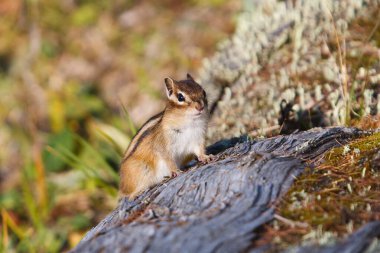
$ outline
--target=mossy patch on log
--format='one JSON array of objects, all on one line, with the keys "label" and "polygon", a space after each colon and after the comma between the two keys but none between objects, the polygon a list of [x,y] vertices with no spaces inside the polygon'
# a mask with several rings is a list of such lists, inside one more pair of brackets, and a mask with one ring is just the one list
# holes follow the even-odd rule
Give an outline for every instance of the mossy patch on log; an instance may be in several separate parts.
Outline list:
[{"label": "mossy patch on log", "polygon": [[380,133],[375,133],[369,136],[358,139],[350,143],[333,149],[326,153],[318,166],[307,170],[299,177],[289,191],[277,205],[277,220],[264,227],[265,232],[258,244],[264,244],[269,240],[279,248],[284,248],[296,244],[328,244],[337,238],[350,233],[368,222],[380,219]]}]

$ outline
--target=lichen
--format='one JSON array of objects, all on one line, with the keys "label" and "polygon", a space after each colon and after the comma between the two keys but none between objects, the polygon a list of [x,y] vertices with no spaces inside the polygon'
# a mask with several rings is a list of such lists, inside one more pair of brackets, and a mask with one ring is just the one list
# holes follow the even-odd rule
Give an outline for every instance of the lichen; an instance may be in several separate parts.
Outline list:
[{"label": "lichen", "polygon": [[365,115],[376,115],[380,109],[380,99],[377,88],[380,83],[380,68],[378,68],[378,53],[380,41],[380,29],[376,29],[380,4],[379,0],[353,0],[347,1],[317,0],[315,1],[297,1],[292,4],[288,1],[264,1],[253,8],[247,7],[238,19],[236,31],[232,38],[222,43],[218,53],[213,57],[206,60],[200,73],[202,82],[205,86],[212,101],[218,97],[215,92],[227,86],[225,94],[221,97],[214,113],[208,135],[210,142],[244,133],[258,132],[267,136],[273,133],[277,134],[281,128],[278,123],[280,104],[283,99],[293,104],[294,118],[318,112],[323,119],[316,122],[307,122],[301,118],[304,124],[301,128],[330,125],[353,125],[353,121]]},{"label": "lichen", "polygon": [[[332,149],[323,156],[323,162],[315,168],[311,168],[298,178],[290,189],[277,206],[277,214],[285,219],[294,222],[294,226],[277,221],[266,226],[261,243],[273,242],[279,249],[296,244],[323,244],[330,243],[338,237],[351,233],[367,222],[380,219],[380,171],[376,160],[380,153],[380,132],[370,135]],[[278,238],[274,241],[270,240],[274,236]]]}]

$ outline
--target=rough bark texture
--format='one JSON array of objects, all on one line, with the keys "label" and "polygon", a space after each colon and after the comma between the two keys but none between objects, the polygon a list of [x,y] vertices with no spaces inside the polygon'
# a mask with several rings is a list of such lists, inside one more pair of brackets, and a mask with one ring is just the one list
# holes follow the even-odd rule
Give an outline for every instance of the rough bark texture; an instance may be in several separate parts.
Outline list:
[{"label": "rough bark texture", "polygon": [[[285,136],[280,136],[269,139],[250,141],[245,138],[236,138],[216,143],[208,148],[208,152],[216,155],[215,160],[205,165],[197,165],[190,168],[184,173],[147,191],[132,202],[121,199],[117,208],[99,224],[89,232],[72,252],[240,252],[244,251],[263,252],[266,247],[258,249],[251,248],[253,243],[260,235],[257,229],[274,218],[274,202],[287,191],[295,179],[305,168],[317,163],[322,154],[334,147],[339,146],[367,133],[357,129],[338,127],[340,128],[317,129]],[[374,223],[355,234],[359,241],[349,240],[328,248],[313,248],[314,252],[359,252],[369,245],[369,241],[380,234],[380,224]],[[297,248],[298,252],[310,252],[310,248]]]}]

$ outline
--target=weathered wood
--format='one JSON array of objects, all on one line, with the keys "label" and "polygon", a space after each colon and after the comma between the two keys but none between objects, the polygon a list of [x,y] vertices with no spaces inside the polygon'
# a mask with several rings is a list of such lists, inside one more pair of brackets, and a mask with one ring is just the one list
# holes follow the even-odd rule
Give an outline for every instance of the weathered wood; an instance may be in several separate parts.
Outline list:
[{"label": "weathered wood", "polygon": [[145,192],[134,201],[130,202],[125,199],[120,200],[119,206],[97,226],[91,230],[72,252],[220,252],[240,252],[248,249],[259,235],[257,228],[273,219],[274,211],[273,203],[288,190],[295,178],[302,172],[306,165],[311,166],[318,162],[318,158],[333,147],[339,146],[367,133],[358,129],[337,127],[338,128],[316,129],[286,136],[280,136],[268,139],[251,141],[237,138],[217,143],[208,148],[208,152],[216,154],[215,160],[205,165],[197,165],[180,175]]}]

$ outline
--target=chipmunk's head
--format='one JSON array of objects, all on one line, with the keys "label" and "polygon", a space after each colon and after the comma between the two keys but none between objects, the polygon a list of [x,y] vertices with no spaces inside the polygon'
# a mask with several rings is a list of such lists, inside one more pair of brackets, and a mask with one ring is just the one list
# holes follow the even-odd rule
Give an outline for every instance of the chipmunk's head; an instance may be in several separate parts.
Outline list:
[{"label": "chipmunk's head", "polygon": [[178,109],[187,115],[191,115],[197,117],[208,114],[208,105],[206,93],[202,87],[197,83],[194,80],[190,74],[187,74],[187,79],[179,81],[174,80],[170,78],[165,78],[166,93],[169,101],[168,108],[178,110]]}]

